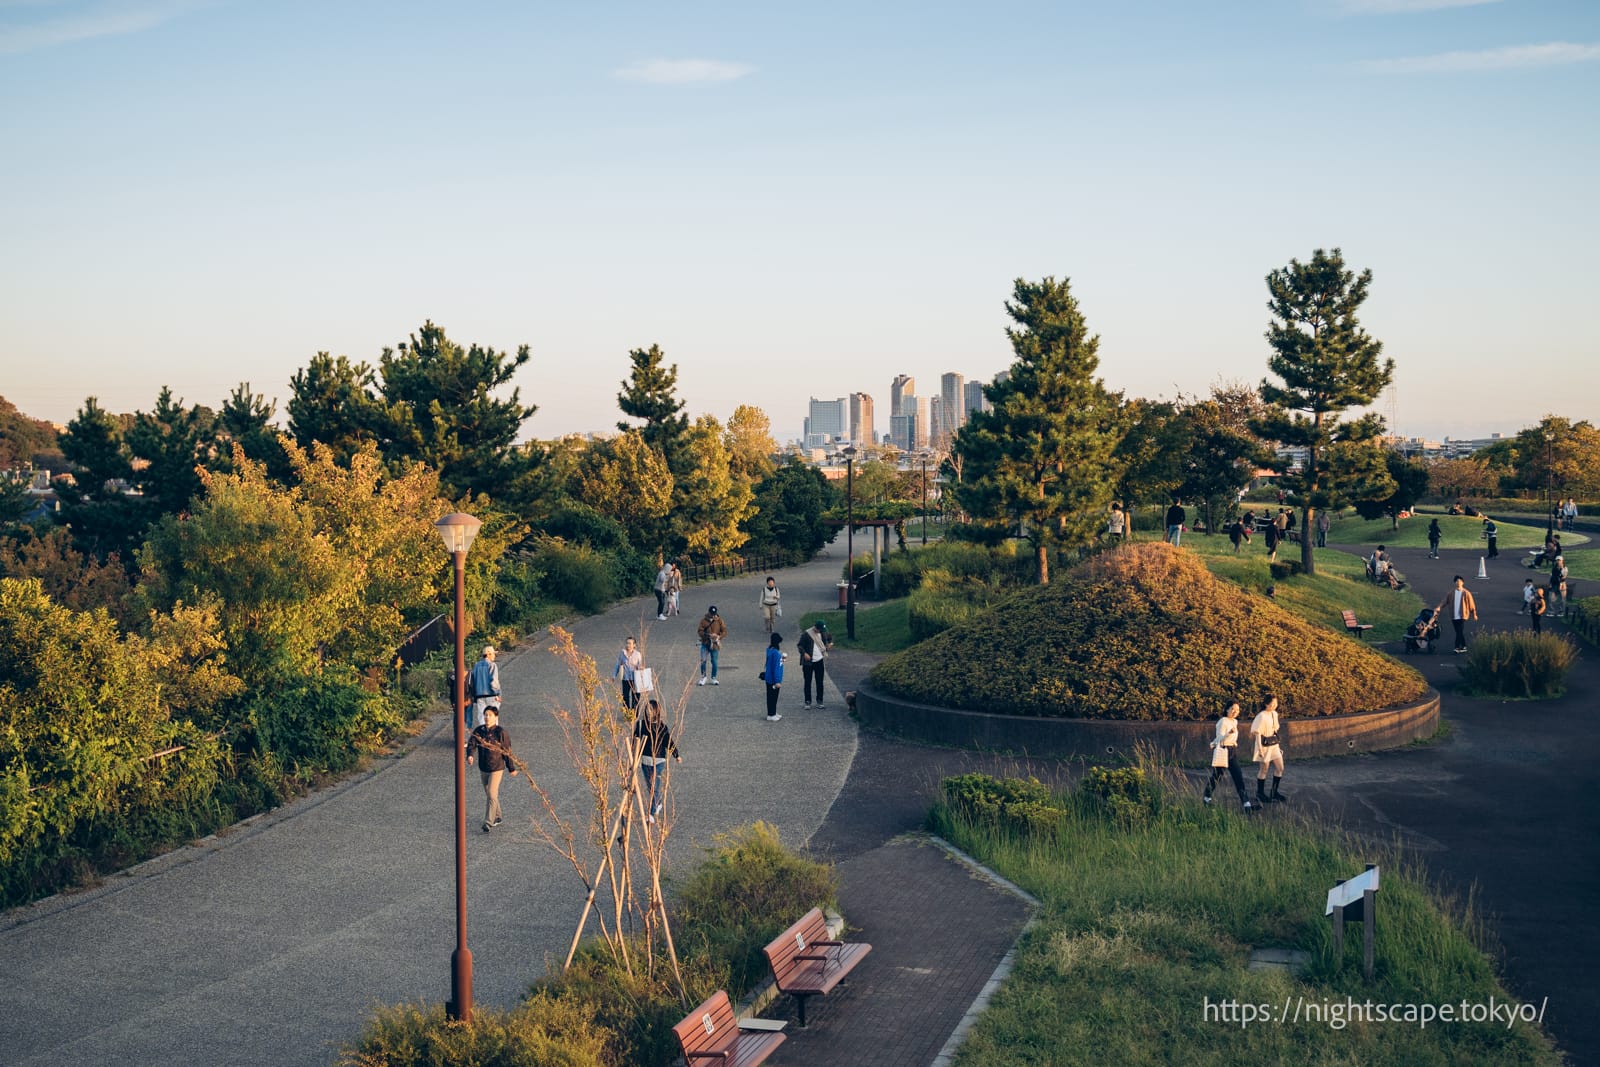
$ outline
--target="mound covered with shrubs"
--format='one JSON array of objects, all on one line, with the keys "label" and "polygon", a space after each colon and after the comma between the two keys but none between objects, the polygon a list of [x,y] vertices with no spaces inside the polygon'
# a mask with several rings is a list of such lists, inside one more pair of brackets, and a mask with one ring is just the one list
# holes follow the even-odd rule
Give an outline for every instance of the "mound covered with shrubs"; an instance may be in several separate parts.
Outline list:
[{"label": "mound covered with shrubs", "polygon": [[1276,694],[1289,716],[1328,715],[1389,707],[1421,696],[1427,685],[1418,673],[1346,636],[1311,625],[1267,599],[1215,578],[1195,557],[1160,543],[1130,544],[1093,559],[1049,585],[1020,592],[982,614],[886,659],[872,674],[873,686],[904,699],[952,708],[1003,714],[1133,720],[1202,720],[1237,698],[1250,714],[1265,694]]}]

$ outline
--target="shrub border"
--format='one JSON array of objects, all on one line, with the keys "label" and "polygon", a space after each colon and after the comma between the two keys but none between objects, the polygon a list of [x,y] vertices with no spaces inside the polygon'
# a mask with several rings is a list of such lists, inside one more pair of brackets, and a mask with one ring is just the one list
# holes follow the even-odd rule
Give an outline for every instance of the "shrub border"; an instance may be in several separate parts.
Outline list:
[{"label": "shrub border", "polygon": [[[885,734],[919,742],[1050,758],[1133,759],[1139,746],[1146,746],[1160,756],[1191,764],[1209,764],[1209,742],[1214,734],[1214,721],[1180,722],[1146,722],[1004,715],[944,708],[900,699],[862,684],[855,693],[855,711],[862,725]],[[1439,692],[1429,687],[1418,700],[1379,710],[1309,718],[1294,717],[1290,708],[1284,722],[1286,754],[1295,759],[1391,749],[1433,736],[1439,726]]]}]

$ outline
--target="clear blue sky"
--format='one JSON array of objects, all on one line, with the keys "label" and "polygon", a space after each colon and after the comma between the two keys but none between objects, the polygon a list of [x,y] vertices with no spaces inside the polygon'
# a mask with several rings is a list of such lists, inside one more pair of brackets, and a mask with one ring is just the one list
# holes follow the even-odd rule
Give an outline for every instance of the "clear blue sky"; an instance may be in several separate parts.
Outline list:
[{"label": "clear blue sky", "polygon": [[1399,431],[1434,436],[1513,431],[1548,412],[1600,419],[1600,361],[1594,325],[1600,128],[1600,5],[1586,0],[1339,0],[998,3],[493,3],[0,0],[0,393],[34,416],[65,422],[91,393],[113,412],[152,408],[159,387],[215,407],[239,380],[284,404],[291,375],[320,350],[371,361],[430,317],[458,340],[535,353],[517,379],[537,436],[611,427],[629,348],[663,345],[690,411],[726,417],[742,401],[765,408],[779,437],[797,435],[808,397],[868,391],[886,411],[890,378],[908,372],[928,394],[944,370],[987,379],[1010,362],[1003,306],[1015,277],[1068,276],[1101,343],[1101,372],[1110,386],[1148,397],[1264,375],[1267,271],[1331,246],[1376,275],[1363,320],[1397,364]]}]

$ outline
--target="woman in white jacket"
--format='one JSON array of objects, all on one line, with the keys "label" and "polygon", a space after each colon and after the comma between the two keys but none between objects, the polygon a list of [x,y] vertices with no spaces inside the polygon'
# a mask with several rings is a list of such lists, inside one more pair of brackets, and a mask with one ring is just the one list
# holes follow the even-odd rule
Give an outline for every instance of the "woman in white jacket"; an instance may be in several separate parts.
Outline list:
[{"label": "woman in white jacket", "polygon": [[[1255,801],[1258,806],[1271,802],[1281,802],[1288,799],[1279,792],[1279,784],[1284,773],[1284,761],[1281,744],[1281,722],[1278,710],[1278,699],[1274,696],[1268,696],[1262,710],[1254,718],[1250,727],[1250,733],[1255,742],[1255,761],[1258,766]],[[1269,769],[1272,775],[1271,793],[1264,791]]]},{"label": "woman in white jacket", "polygon": [[1225,773],[1230,775],[1244,811],[1253,811],[1253,805],[1247,796],[1243,779],[1237,760],[1237,746],[1239,737],[1238,718],[1241,709],[1239,703],[1234,701],[1218,719],[1215,736],[1211,743],[1212,753],[1212,772],[1203,795],[1203,803],[1210,805],[1214,789]]}]

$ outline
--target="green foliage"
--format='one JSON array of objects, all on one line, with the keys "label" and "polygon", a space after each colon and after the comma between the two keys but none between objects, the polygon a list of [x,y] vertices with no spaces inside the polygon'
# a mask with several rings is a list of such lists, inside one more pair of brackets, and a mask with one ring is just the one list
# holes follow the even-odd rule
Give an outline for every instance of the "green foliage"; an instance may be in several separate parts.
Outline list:
[{"label": "green foliage", "polygon": [[45,593],[56,603],[75,611],[90,611],[103,607],[121,622],[127,622],[126,601],[133,589],[120,559],[114,555],[103,562],[75,548],[70,531],[57,527],[35,535],[28,534],[0,540],[0,573],[8,577],[39,579]]},{"label": "green foliage", "polygon": [[668,544],[673,553],[682,552],[695,562],[715,562],[730,558],[749,538],[741,527],[754,510],[752,486],[734,473],[720,423],[708,414],[697,419],[683,434],[681,460],[673,469],[678,478],[669,520],[671,533]]},{"label": "green foliage", "polygon": [[756,485],[754,492],[754,510],[743,522],[750,539],[746,549],[757,552],[780,551],[795,564],[810,559],[832,538],[834,530],[823,521],[823,514],[834,506],[838,492],[818,469],[801,462],[798,457],[790,457],[789,461],[774,470]]},{"label": "green foliage", "polygon": [[1523,429],[1513,438],[1499,442],[1475,454],[1475,458],[1504,473],[1503,486],[1509,491],[1521,490],[1535,492],[1553,490],[1556,498],[1571,496],[1592,499],[1600,495],[1600,430],[1587,420],[1577,421],[1554,415],[1547,415],[1537,425]]},{"label": "green foliage", "polygon": [[59,451],[59,436],[53,424],[24,415],[7,399],[0,397],[0,470],[33,467],[50,467],[61,458]]},{"label": "green foliage", "polygon": [[831,867],[798,857],[782,846],[775,828],[760,821],[717,836],[705,860],[676,889],[675,935],[680,951],[727,962],[729,995],[737,1000],[760,981],[768,969],[761,951],[775,936],[811,908],[831,906],[837,898],[837,875]]},{"label": "green foliage", "polygon": [[1389,477],[1390,491],[1386,496],[1357,498],[1354,503],[1357,512],[1362,518],[1370,520],[1386,516],[1396,516],[1402,511],[1410,510],[1427,493],[1429,486],[1430,468],[1420,460],[1411,460],[1394,451],[1385,451],[1383,457]]},{"label": "green foliage", "polygon": [[448,1021],[444,1005],[402,1005],[378,1008],[353,1047],[342,1050],[339,1067],[580,1067],[600,1067],[613,1062],[604,1056],[610,1036],[583,1003],[573,999],[535,997],[509,1010],[475,1006],[471,1024]]},{"label": "green foliage", "polygon": [[1575,599],[1569,596],[1566,619],[1568,627],[1593,645],[1600,646],[1600,598],[1595,597]]},{"label": "green foliage", "polygon": [[1015,541],[1008,541],[992,546],[958,540],[938,543],[906,553],[893,554],[884,560],[882,581],[884,597],[906,596],[923,583],[925,573],[937,571],[947,579],[969,579],[997,587],[1012,587],[1027,584],[1034,577],[1032,560],[1017,554]]},{"label": "green foliage", "polygon": [[963,469],[963,479],[951,488],[958,505],[981,524],[1010,529],[1020,524],[1035,548],[1037,582],[1048,583],[1050,547],[1084,547],[1094,543],[1121,464],[1114,454],[1125,430],[1118,396],[1108,392],[1096,374],[1098,337],[1092,337],[1068,281],[1047,277],[1036,284],[1017,279],[1007,311],[1017,326],[1006,330],[1017,358],[1004,382],[984,387],[993,409],[973,413],[951,446]]},{"label": "green foliage", "polygon": [[1038,779],[998,778],[982,773],[969,773],[943,779],[942,790],[946,806],[967,820],[1025,834],[1053,832],[1067,814],[1062,802]]},{"label": "green foliage", "polygon": [[957,579],[948,572],[936,569],[924,572],[921,585],[910,594],[908,606],[908,623],[913,640],[924,640],[955,625],[977,617],[987,610],[1002,594],[994,587],[972,578]]},{"label": "green foliage", "polygon": [[[1339,1029],[1324,1024],[1229,1026],[1204,1016],[1203,1003],[1280,1004],[1298,994],[1310,1002],[1444,1003],[1510,1001],[1481,945],[1481,923],[1470,911],[1429,891],[1426,875],[1379,849],[1279,818],[1244,820],[1236,813],[1169,799],[1140,820],[1110,818],[1090,804],[1069,804],[1055,833],[1019,835],[943,802],[930,815],[935,830],[1041,900],[1036,926],[1018,945],[1016,966],[955,1056],[960,1067],[1010,1067],[1021,1062],[1052,1065],[1289,1063],[1320,1064],[1559,1064],[1548,1038],[1531,1026],[1409,1026],[1355,1023]],[[1323,904],[1328,886],[1375,860],[1383,865],[1374,982],[1364,982],[1359,964],[1360,938],[1347,936],[1343,961],[1335,960]],[[1248,971],[1250,951],[1259,947],[1294,947],[1311,953],[1310,969],[1301,977]]]},{"label": "green foliage", "polygon": [[1483,633],[1476,636],[1464,661],[1459,666],[1465,691],[1478,696],[1541,699],[1563,695],[1566,674],[1578,655],[1570,642],[1554,634],[1512,631]]},{"label": "green foliage", "polygon": [[1140,766],[1117,768],[1090,767],[1080,782],[1079,792],[1091,807],[1124,824],[1145,822],[1160,811],[1161,794],[1155,783]]},{"label": "green foliage", "polygon": [[689,418],[683,414],[684,403],[676,395],[678,365],[664,366],[665,355],[658,345],[652,344],[648,350],[635,349],[630,351],[631,371],[618,396],[618,405],[623,414],[644,421],[642,426],[620,421],[616,426],[621,431],[639,430],[647,444],[661,452],[675,476],[680,473],[682,439],[689,426]]},{"label": "green foliage", "polygon": [[1107,552],[1068,574],[1066,581],[1016,593],[982,615],[884,660],[872,674],[874,684],[893,694],[919,702],[1005,714],[1147,720],[1200,721],[1209,708],[1276,692],[1289,715],[1323,715],[1391,706],[1418,696],[1426,686],[1417,673],[1341,634],[1309,624],[1266,598],[1253,596],[1213,577],[1192,553],[1157,543],[1138,543]]},{"label": "green foliage", "polygon": [[610,561],[606,555],[584,544],[573,544],[556,537],[541,536],[534,538],[529,564],[544,574],[544,593],[549,599],[570,605],[581,612],[592,614],[601,611],[615,599],[615,585]]},{"label": "green foliage", "polygon": [[[1279,381],[1263,380],[1260,396],[1273,410],[1254,427],[1266,439],[1306,449],[1306,462],[1300,468],[1280,467],[1279,481],[1295,506],[1304,506],[1302,529],[1310,528],[1314,510],[1338,504],[1342,496],[1387,496],[1391,490],[1381,454],[1370,446],[1383,427],[1375,414],[1342,423],[1339,416],[1349,408],[1369,405],[1393,377],[1393,360],[1379,360],[1382,344],[1365,333],[1356,314],[1367,297],[1372,277],[1370,269],[1358,275],[1346,270],[1340,249],[1328,253],[1319,248],[1307,264],[1296,261],[1267,275],[1272,317],[1266,336],[1272,351],[1267,368]],[[1302,560],[1307,574],[1316,574],[1311,538],[1302,544]]]},{"label": "green foliage", "polygon": [[308,678],[251,701],[247,720],[259,752],[273,757],[286,773],[304,778],[321,771],[342,771],[355,764],[362,754],[403,725],[407,717],[395,699],[368,691],[352,679],[341,679],[325,676]]}]

